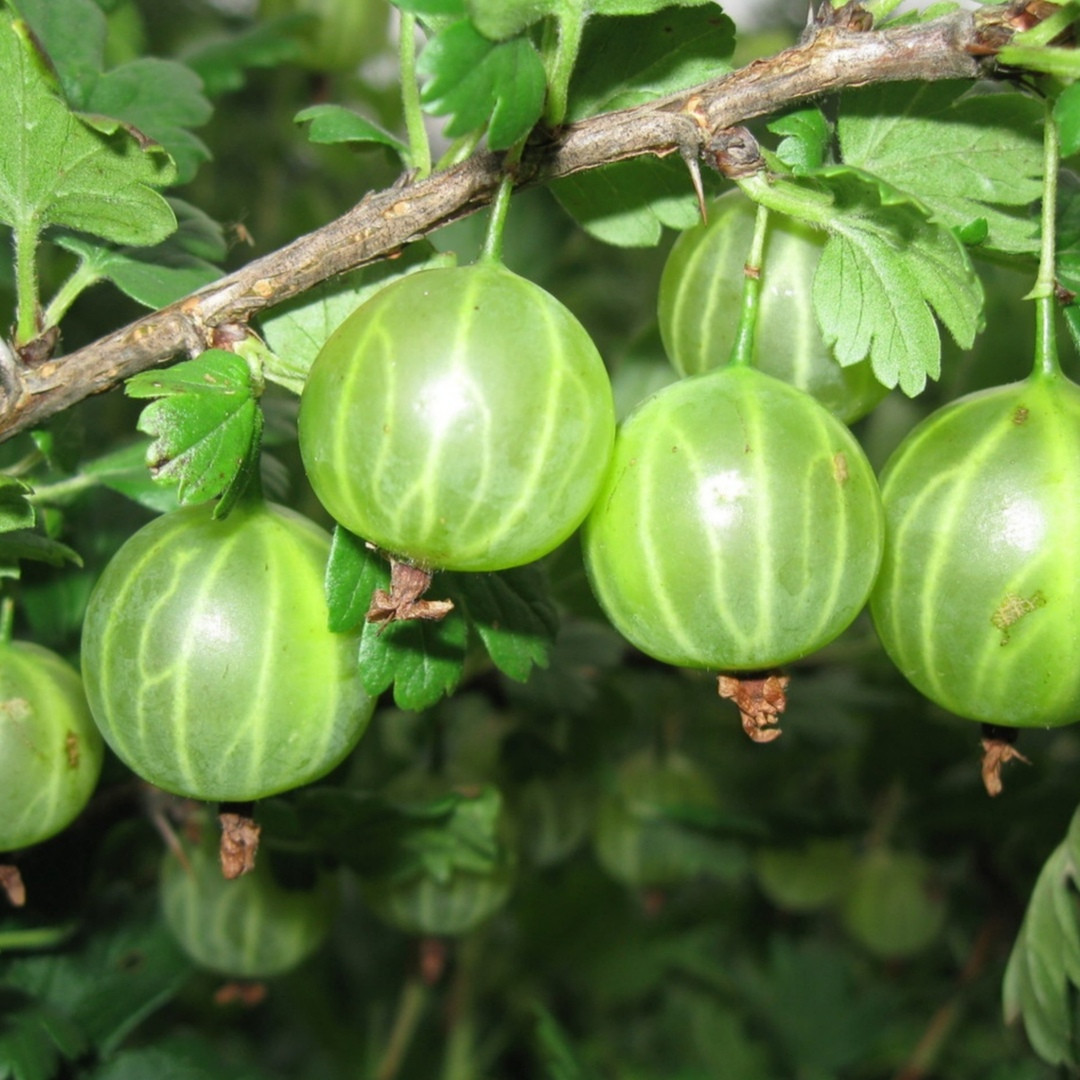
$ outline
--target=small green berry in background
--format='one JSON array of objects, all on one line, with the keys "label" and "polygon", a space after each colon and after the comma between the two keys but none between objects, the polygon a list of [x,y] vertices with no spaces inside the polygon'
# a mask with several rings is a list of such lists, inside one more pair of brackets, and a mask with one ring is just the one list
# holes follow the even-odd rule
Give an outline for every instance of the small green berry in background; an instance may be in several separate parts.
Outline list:
[{"label": "small green berry in background", "polygon": [[1079,1073],[1080,597],[1080,302],[1080,12],[1073,3],[732,2],[668,0],[0,0],[0,309],[0,1080],[700,1080],[930,1080],[1054,1080]]}]

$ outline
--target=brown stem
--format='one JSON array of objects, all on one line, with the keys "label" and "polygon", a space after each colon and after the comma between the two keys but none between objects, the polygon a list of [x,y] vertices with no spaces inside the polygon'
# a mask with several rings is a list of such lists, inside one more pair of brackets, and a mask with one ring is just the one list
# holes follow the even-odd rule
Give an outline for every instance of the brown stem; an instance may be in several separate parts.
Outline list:
[{"label": "brown stem", "polygon": [[[370,193],[345,215],[184,298],[66,356],[48,359],[29,368],[10,356],[0,356],[0,441],[36,424],[92,395],[112,388],[134,373],[204,350],[218,324],[240,323],[338,274],[393,255],[405,245],[486,206],[494,197],[503,173],[502,155],[480,152],[463,163],[414,183],[401,182],[386,190]],[[682,93],[640,106],[593,117],[531,140],[515,170],[516,186],[535,185],[637,156],[700,155],[714,134],[802,99],[847,87],[902,80],[974,79],[988,72],[987,58],[1010,40],[1016,19],[1030,10],[1026,0],[973,12],[959,12],[926,23],[865,31],[856,20],[840,19],[818,25],[801,44]]]}]

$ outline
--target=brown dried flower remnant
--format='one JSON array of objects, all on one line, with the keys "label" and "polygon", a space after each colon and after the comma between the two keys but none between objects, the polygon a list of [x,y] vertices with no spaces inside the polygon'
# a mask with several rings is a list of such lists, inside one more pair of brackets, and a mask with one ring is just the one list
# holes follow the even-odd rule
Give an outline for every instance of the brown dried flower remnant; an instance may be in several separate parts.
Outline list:
[{"label": "brown dried flower remnant", "polygon": [[994,798],[1004,790],[1000,772],[1004,765],[1015,760],[1030,765],[1030,760],[1016,749],[1014,743],[1018,733],[1015,729],[1003,728],[989,724],[984,724],[982,741],[983,753],[981,769],[982,780],[988,795]]},{"label": "brown dried flower remnant", "polygon": [[223,804],[218,815],[222,831],[219,852],[223,875],[226,879],[233,880],[254,869],[260,836],[260,827],[253,818],[250,807],[233,804]]},{"label": "brown dried flower remnant", "polygon": [[791,678],[776,671],[741,677],[721,675],[718,680],[718,690],[721,697],[732,700],[738,707],[744,730],[753,741],[761,743],[771,742],[782,734],[781,729],[774,726],[786,706],[786,689]]},{"label": "brown dried flower remnant", "polygon": [[454,608],[451,600],[426,600],[422,598],[431,584],[432,576],[430,571],[391,558],[391,578],[389,591],[378,589],[374,591],[366,618],[368,622],[388,624],[393,622],[420,619],[435,621],[441,620]]},{"label": "brown dried flower remnant", "polygon": [[23,907],[26,902],[26,892],[22,877],[17,867],[10,864],[0,864],[0,893],[4,894],[13,907]]}]

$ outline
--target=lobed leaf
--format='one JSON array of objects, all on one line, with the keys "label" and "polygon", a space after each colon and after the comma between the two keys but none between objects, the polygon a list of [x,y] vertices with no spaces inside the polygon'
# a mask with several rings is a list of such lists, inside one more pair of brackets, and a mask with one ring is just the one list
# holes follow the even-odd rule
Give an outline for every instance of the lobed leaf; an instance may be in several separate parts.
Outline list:
[{"label": "lobed leaf", "polygon": [[123,126],[101,132],[73,113],[62,100],[45,56],[39,52],[25,24],[0,14],[0,69],[7,73],[5,92],[0,98],[0,220],[34,236],[48,225],[69,227],[120,243],[146,245],[159,242],[177,227],[170,204],[154,189],[176,182],[176,167],[158,145],[141,142]]},{"label": "lobed leaf", "polygon": [[220,38],[213,38],[201,43],[186,54],[184,63],[202,79],[203,91],[210,99],[243,87],[248,69],[274,67],[299,58],[303,49],[301,33],[311,23],[311,16],[306,14],[291,14],[257,22],[249,28]]},{"label": "lobed leaf", "polygon": [[1008,252],[1034,252],[1038,246],[1037,223],[1026,215],[1013,214],[1002,208],[1025,207],[1042,196],[1042,106],[1034,97],[1014,91],[972,93],[967,82],[929,82],[918,84],[884,84],[845,95],[836,127],[843,159],[848,166],[869,171],[926,208],[938,223],[958,231],[983,218],[986,224],[985,246]]},{"label": "lobed leaf", "polygon": [[829,123],[820,109],[808,108],[787,114],[768,124],[768,130],[784,137],[776,149],[776,156],[797,176],[813,172],[825,165],[831,133]]},{"label": "lobed leaf", "polygon": [[144,372],[128,380],[125,392],[132,398],[159,398],[144,409],[140,417],[137,429],[155,438],[147,452],[147,463],[155,479],[177,486],[177,496],[182,505],[222,497],[216,516],[223,516],[239,493],[257,460],[262,428],[262,414],[258,404],[259,392],[247,362],[234,353],[211,349],[192,360],[162,371]]},{"label": "lobed leaf", "polygon": [[422,104],[431,114],[451,117],[444,131],[448,137],[455,138],[487,127],[487,143],[492,150],[506,149],[528,133],[541,116],[546,88],[546,76],[540,56],[530,41],[522,36],[497,44],[482,36],[468,20],[459,20],[431,39],[418,59],[417,70],[426,80],[421,95]]},{"label": "lobed leaf", "polygon": [[223,272],[217,264],[225,259],[226,247],[221,227],[202,211],[182,200],[169,198],[178,222],[177,231],[160,243],[148,248],[119,247],[67,232],[59,232],[52,238],[57,245],[79,256],[86,270],[101,278],[110,280],[124,294],[151,309],[162,308],[186,296],[220,277]]},{"label": "lobed leaf", "polygon": [[547,667],[559,622],[542,570],[535,564],[492,574],[453,574],[449,591],[478,635],[496,667],[517,682],[526,682],[534,666]]},{"label": "lobed leaf", "polygon": [[898,386],[911,397],[922,391],[928,376],[936,378],[940,372],[941,344],[935,314],[964,349],[970,347],[979,328],[982,308],[982,287],[959,240],[947,229],[930,221],[920,207],[906,200],[872,177],[841,166],[818,173],[834,194],[834,212],[827,225],[830,231],[813,283],[814,305],[823,334],[840,364],[849,365],[868,357],[879,380],[886,386]]}]

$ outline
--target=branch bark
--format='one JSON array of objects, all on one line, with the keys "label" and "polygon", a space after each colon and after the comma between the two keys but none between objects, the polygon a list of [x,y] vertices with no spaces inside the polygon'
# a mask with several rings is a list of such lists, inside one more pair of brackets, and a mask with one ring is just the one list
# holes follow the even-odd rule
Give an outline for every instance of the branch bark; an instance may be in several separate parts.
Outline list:
[{"label": "branch bark", "polygon": [[[589,118],[555,133],[541,133],[531,141],[515,171],[516,186],[540,184],[637,156],[679,153],[696,162],[717,133],[801,100],[841,89],[883,81],[974,79],[986,74],[995,52],[1034,18],[1031,0],[1018,0],[1009,4],[946,16],[926,23],[875,30],[862,29],[858,5],[851,4],[809,29],[800,44],[685,92],[640,106]],[[139,371],[201,352],[211,344],[215,327],[241,322],[334,276],[392,255],[408,244],[489,204],[502,176],[502,155],[480,152],[459,165],[410,184],[405,178],[387,190],[370,193],[342,217],[184,298],[74,352],[35,365],[0,359],[0,442],[93,395],[108,390]]]}]

